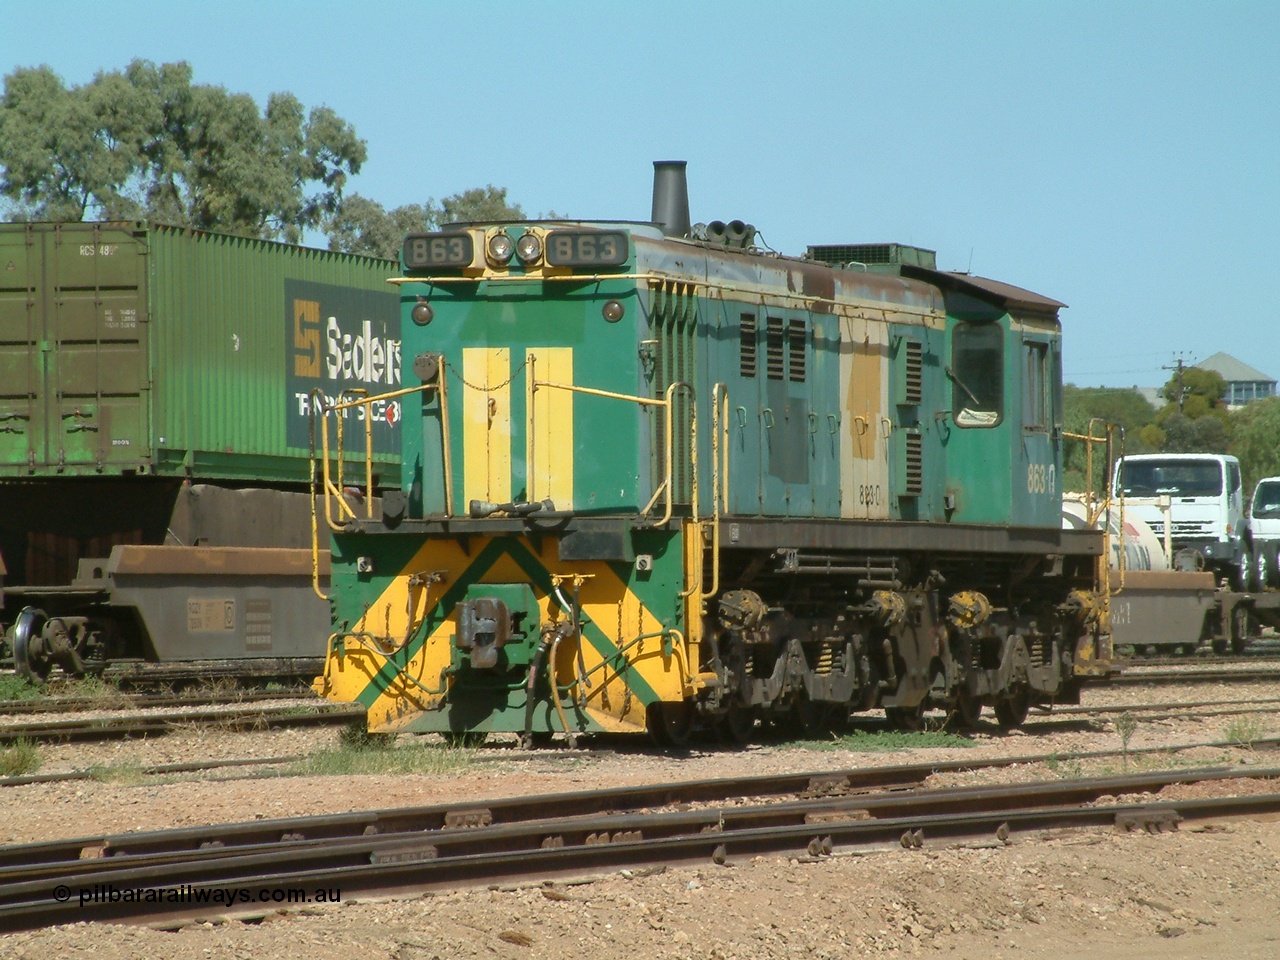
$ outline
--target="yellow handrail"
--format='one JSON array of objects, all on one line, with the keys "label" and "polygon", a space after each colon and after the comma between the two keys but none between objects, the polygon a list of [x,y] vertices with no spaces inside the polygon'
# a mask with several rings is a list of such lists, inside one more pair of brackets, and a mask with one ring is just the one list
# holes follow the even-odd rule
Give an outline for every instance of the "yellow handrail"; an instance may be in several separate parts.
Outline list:
[{"label": "yellow handrail", "polygon": [[[1120,497],[1118,502],[1119,554],[1117,564],[1119,583],[1115,590],[1111,589],[1109,568],[1111,548],[1111,522],[1112,494],[1110,473],[1112,465],[1123,450],[1124,428],[1101,418],[1090,418],[1086,434],[1063,431],[1062,437],[1084,441],[1086,446],[1085,495],[1086,521],[1088,525],[1099,527],[1103,534],[1103,553],[1097,562],[1095,572],[1095,590],[1105,597],[1118,595],[1124,590],[1127,565],[1125,545],[1124,497]],[[1104,444],[1106,461],[1101,492],[1096,495],[1093,489],[1094,451],[1097,444]],[[1102,435],[1095,434],[1095,425],[1101,425]]]},{"label": "yellow handrail", "polygon": [[[664,514],[651,526],[664,526],[673,516],[673,465],[672,446],[674,442],[673,399],[677,390],[686,390],[692,399],[690,416],[693,520],[697,521],[698,472],[696,448],[697,414],[696,396],[691,385],[685,381],[676,381],[668,386],[662,399],[645,397],[571,384],[539,380],[534,378],[531,385],[534,391],[543,387],[635,403],[642,407],[655,406],[664,410],[665,463],[663,480],[655,489],[653,495],[640,512],[641,517],[646,516],[662,497],[664,501]],[[536,435],[533,422],[534,410],[529,410],[529,434]]]},{"label": "yellow handrail", "polygon": [[[310,468],[309,479],[311,524],[312,590],[323,600],[329,599],[320,588],[319,573],[319,537],[316,498],[323,493],[325,521],[333,532],[343,532],[345,521],[358,519],[345,500],[342,489],[345,474],[344,419],[341,415],[346,410],[365,407],[365,485],[366,519],[373,519],[373,421],[371,405],[411,394],[437,389],[440,395],[444,436],[444,457],[446,512],[450,512],[452,499],[447,408],[442,374],[437,381],[373,396],[363,389],[349,388],[342,391],[337,402],[331,405],[323,391],[318,388],[311,391],[309,405]],[[331,454],[328,421],[330,413],[336,415],[336,465],[337,483],[333,478],[335,457]],[[321,463],[317,471],[316,431],[318,415],[321,432]],[[334,517],[335,502],[340,517]]]}]

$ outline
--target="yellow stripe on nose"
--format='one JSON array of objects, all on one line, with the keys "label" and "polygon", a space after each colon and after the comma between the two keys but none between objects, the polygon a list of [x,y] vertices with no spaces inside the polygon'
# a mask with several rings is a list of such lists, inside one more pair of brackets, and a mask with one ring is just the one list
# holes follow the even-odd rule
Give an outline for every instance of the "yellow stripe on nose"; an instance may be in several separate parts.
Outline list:
[{"label": "yellow stripe on nose", "polygon": [[469,501],[474,499],[498,503],[511,502],[512,443],[510,350],[506,348],[468,348],[463,350],[464,495],[458,508],[465,513]]},{"label": "yellow stripe on nose", "polygon": [[573,385],[573,349],[545,347],[527,350],[528,369],[536,371],[530,382],[528,408],[531,412],[530,427],[527,438],[527,457],[530,501],[552,500],[557,510],[573,509],[574,453],[574,395],[571,391],[545,386],[534,389],[532,381]]}]

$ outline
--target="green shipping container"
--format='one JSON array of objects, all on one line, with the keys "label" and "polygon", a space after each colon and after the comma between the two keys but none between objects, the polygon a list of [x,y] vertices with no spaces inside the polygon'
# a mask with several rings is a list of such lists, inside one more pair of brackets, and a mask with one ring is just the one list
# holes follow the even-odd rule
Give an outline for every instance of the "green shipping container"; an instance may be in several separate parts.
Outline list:
[{"label": "green shipping container", "polygon": [[[334,399],[344,389],[363,389],[373,396],[401,386],[398,294],[386,281],[399,271],[396,262],[141,222],[99,223],[0,223],[0,477],[156,475],[239,482],[306,483],[309,451],[308,404],[315,389]],[[399,485],[400,405],[391,401],[372,407],[378,483]],[[352,411],[346,422],[346,441],[364,454],[363,411]]]}]

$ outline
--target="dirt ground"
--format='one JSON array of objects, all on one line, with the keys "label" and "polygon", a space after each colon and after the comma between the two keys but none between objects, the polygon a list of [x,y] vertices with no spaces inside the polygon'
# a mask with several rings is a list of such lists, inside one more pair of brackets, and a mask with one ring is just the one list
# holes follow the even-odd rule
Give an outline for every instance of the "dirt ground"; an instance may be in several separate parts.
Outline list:
[{"label": "dirt ground", "polygon": [[[880,850],[811,861],[770,857],[668,870],[607,874],[575,883],[458,891],[447,894],[300,908],[263,917],[195,922],[174,931],[80,923],[0,937],[0,957],[29,960],[167,958],[178,960],[431,960],[435,958],[603,958],[617,954],[677,958],[903,957],[928,956],[1078,960],[1229,958],[1272,960],[1280,955],[1280,826],[1271,820],[1192,824],[1164,834],[1077,831],[1015,839],[1012,844]],[[968,748],[865,753],[776,744],[740,750],[696,749],[680,759],[640,750],[530,756],[487,747],[461,775],[427,776],[104,779],[4,788],[0,840],[9,843],[162,827],[741,774],[830,770],[890,763],[1118,748],[1121,740],[1107,719],[1036,724],[1007,736],[985,724]],[[137,765],[222,756],[301,754],[332,742],[334,731],[221,734],[192,730],[144,742],[51,748],[46,771],[108,763]],[[1224,739],[1231,716],[1139,722],[1130,747]],[[1078,764],[1064,762],[935,777],[938,785],[1118,772],[1120,759]],[[1280,758],[1248,749],[1201,748],[1184,755],[1180,762],[1280,765]],[[1161,698],[1263,701],[1274,690],[1241,686],[1184,690]],[[1256,734],[1280,732],[1280,710],[1247,715]],[[1113,689],[1104,699],[1142,695]]]}]

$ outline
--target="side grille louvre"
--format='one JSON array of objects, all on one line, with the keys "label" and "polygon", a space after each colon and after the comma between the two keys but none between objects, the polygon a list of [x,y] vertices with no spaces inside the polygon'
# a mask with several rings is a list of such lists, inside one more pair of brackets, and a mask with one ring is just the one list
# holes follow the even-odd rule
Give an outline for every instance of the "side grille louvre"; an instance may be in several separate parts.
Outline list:
[{"label": "side grille louvre", "polygon": [[923,386],[922,367],[923,345],[921,341],[909,339],[906,344],[905,400],[907,404],[917,404],[921,403]]},{"label": "side grille louvre", "polygon": [[788,379],[793,382],[803,382],[806,377],[806,333],[804,320],[794,319],[789,322],[787,333],[788,345]]},{"label": "side grille louvre", "polygon": [[768,317],[767,321],[766,338],[766,374],[768,379],[775,380],[784,380],[784,330],[782,318]]},{"label": "side grille louvre", "polygon": [[907,496],[919,496],[923,490],[922,449],[922,435],[909,432],[906,437],[906,472],[904,489]]},{"label": "side grille louvre", "polygon": [[754,314],[743,313],[741,317],[740,334],[740,375],[744,378],[755,378],[757,371],[757,320]]}]

